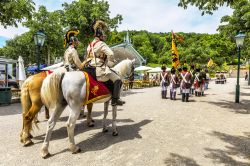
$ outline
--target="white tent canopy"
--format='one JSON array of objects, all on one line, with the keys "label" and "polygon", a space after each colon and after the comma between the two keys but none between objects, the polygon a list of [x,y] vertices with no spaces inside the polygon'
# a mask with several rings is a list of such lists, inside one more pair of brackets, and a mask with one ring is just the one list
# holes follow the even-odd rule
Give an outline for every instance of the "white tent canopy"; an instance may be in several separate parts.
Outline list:
[{"label": "white tent canopy", "polygon": [[141,66],[137,67],[133,70],[136,71],[145,71],[153,69],[152,67],[144,66]]},{"label": "white tent canopy", "polygon": [[63,62],[61,62],[44,68],[42,69],[40,70],[54,70],[62,66],[63,66]]},{"label": "white tent canopy", "polygon": [[147,71],[149,73],[158,73],[162,72],[162,69],[160,67],[156,67],[152,69]]},{"label": "white tent canopy", "polygon": [[[158,73],[162,72],[162,71],[161,67],[154,67],[156,68],[151,68],[153,69],[146,71],[149,73]],[[171,71],[171,68],[166,68],[166,71]]]},{"label": "white tent canopy", "polygon": [[25,71],[24,64],[22,56],[19,56],[18,61],[18,80],[20,81],[24,81],[26,79],[26,75]]}]

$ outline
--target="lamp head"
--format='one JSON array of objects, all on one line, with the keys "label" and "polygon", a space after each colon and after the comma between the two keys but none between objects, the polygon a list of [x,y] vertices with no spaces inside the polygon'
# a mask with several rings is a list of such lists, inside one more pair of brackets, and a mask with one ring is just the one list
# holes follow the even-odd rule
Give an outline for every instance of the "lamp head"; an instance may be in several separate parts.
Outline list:
[{"label": "lamp head", "polygon": [[247,35],[243,34],[245,33],[239,32],[239,34],[235,36],[236,43],[238,48],[243,46],[245,36]]}]

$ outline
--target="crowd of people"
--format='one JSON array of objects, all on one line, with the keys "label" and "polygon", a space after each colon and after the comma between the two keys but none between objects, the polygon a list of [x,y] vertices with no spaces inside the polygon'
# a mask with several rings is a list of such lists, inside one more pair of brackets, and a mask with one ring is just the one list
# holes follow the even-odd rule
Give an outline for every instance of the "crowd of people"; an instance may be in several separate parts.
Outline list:
[{"label": "crowd of people", "polygon": [[165,66],[162,66],[162,71],[160,75],[160,77],[161,95],[162,99],[167,99],[167,93],[169,88],[170,98],[172,100],[176,100],[176,94],[179,88],[179,91],[182,97],[182,102],[189,102],[190,93],[191,94],[195,94],[195,96],[204,96],[204,90],[209,88],[208,87],[209,81],[210,80],[208,70],[204,70],[199,67],[194,68],[196,67],[193,65],[191,65],[189,71],[187,66],[185,65],[182,67],[177,68],[179,69],[172,68],[170,72],[167,72]]}]

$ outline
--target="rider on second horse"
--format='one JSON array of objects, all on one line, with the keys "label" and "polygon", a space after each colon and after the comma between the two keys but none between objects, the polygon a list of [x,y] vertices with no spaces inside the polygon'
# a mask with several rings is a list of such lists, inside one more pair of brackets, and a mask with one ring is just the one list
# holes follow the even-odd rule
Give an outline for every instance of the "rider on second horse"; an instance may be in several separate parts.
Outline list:
[{"label": "rider on second horse", "polygon": [[89,45],[87,49],[87,57],[85,61],[86,66],[93,67],[95,68],[96,74],[96,79],[101,82],[105,82],[110,80],[113,82],[114,88],[113,86],[112,97],[112,103],[111,101],[112,106],[121,105],[123,105],[123,103],[120,99],[120,91],[122,84],[121,77],[109,68],[113,67],[116,62],[114,58],[114,54],[113,52],[104,41],[106,37],[105,33],[104,32],[107,28],[107,27],[106,23],[100,20],[99,20],[94,23],[93,27],[94,33],[94,39]]},{"label": "rider on second horse", "polygon": [[64,55],[64,65],[68,72],[69,71],[80,69],[80,71],[83,67],[83,65],[80,60],[78,55],[77,50],[76,50],[79,43],[79,42],[76,36],[79,34],[79,30],[75,30],[74,29],[70,30],[66,33],[64,41],[64,47],[68,47],[65,52]]}]

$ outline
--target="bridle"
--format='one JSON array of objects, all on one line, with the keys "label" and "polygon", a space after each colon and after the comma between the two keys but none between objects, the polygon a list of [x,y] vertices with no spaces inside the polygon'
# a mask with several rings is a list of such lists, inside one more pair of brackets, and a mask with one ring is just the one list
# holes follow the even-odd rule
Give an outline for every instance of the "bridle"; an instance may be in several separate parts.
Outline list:
[{"label": "bridle", "polygon": [[133,75],[135,67],[133,63],[132,62],[130,73],[126,75],[128,75],[128,77],[131,77]]}]

